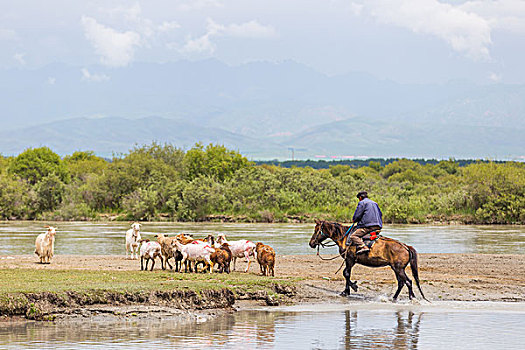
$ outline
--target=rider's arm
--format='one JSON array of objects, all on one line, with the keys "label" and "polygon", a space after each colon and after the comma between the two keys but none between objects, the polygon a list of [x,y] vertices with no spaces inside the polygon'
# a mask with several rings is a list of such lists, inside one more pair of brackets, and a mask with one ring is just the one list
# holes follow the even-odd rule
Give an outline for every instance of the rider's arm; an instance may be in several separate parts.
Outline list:
[{"label": "rider's arm", "polygon": [[364,209],[365,207],[362,201],[358,203],[358,204],[352,219],[354,223],[356,223],[360,221],[364,213]]}]

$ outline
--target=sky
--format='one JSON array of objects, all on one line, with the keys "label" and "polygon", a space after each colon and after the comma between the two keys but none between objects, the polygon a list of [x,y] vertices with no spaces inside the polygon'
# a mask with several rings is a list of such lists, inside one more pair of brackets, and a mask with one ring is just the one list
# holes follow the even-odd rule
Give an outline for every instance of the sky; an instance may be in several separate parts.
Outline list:
[{"label": "sky", "polygon": [[191,0],[187,1],[165,0],[131,1],[50,0],[42,1],[0,1],[0,68],[33,69],[57,62],[80,66],[85,79],[108,79],[107,75],[89,71],[88,66],[98,64],[117,70],[123,67],[132,67],[135,62],[169,62],[215,58],[233,66],[255,61],[281,62],[292,59],[327,75],[339,75],[351,72],[365,72],[380,78],[399,82],[424,84],[463,80],[484,84],[497,83],[525,83],[525,4],[524,0],[474,0],[470,1],[404,0],[279,0]]}]

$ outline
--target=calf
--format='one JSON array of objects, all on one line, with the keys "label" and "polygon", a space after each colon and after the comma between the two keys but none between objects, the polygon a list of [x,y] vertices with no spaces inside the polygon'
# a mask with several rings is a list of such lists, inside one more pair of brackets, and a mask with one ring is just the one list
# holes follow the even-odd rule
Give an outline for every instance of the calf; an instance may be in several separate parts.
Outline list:
[{"label": "calf", "polygon": [[54,244],[56,231],[56,227],[46,226],[47,232],[38,235],[35,242],[35,253],[40,257],[40,263],[44,264],[45,263],[49,264],[51,259],[54,254]]},{"label": "calf", "polygon": [[269,276],[269,275],[274,276],[275,252],[273,248],[260,242],[257,242],[256,247],[256,251],[257,259],[260,265],[261,273],[262,275]]},{"label": "calf", "polygon": [[[152,265],[150,271],[152,271],[154,267],[155,263],[155,258],[160,257],[162,260],[161,251],[161,247],[159,243],[153,241],[149,241],[149,239],[145,239],[140,241],[140,252],[141,266],[141,270],[146,270],[147,272],[148,264],[149,260],[152,260]],[[144,269],[144,260],[146,261]]]},{"label": "calf", "polygon": [[236,259],[244,257],[247,259],[248,263],[247,268],[246,266],[245,272],[249,271],[250,262],[251,264],[250,257],[251,256],[255,257],[255,244],[252,242],[247,240],[227,241],[225,235],[221,233],[217,238],[217,243],[221,244],[228,243],[232,254],[233,264],[234,264],[233,269],[235,272],[236,263]]},{"label": "calf", "polygon": [[126,235],[126,258],[128,258],[128,254],[131,250],[131,259],[138,259],[139,245],[141,240],[140,229],[141,224],[136,222],[131,225],[131,229],[127,230]]}]

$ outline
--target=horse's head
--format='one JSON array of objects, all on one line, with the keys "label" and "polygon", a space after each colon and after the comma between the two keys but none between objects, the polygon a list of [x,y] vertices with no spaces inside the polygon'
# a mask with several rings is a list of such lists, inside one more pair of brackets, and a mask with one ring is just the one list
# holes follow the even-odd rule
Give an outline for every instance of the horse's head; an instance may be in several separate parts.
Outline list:
[{"label": "horse's head", "polygon": [[313,235],[312,236],[310,240],[309,244],[311,248],[315,248],[322,242],[326,239],[330,237],[325,227],[325,221],[320,221],[316,220],[316,224]]}]

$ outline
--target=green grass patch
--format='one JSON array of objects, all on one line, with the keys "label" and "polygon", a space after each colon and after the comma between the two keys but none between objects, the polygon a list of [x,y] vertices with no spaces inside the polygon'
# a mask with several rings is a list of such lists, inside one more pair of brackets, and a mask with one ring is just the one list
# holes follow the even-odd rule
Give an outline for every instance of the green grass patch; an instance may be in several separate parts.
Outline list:
[{"label": "green grass patch", "polygon": [[0,269],[0,296],[19,293],[60,292],[71,291],[80,292],[96,290],[123,292],[178,290],[192,290],[198,292],[204,290],[218,290],[226,288],[236,292],[251,292],[259,290],[271,290],[273,285],[277,284],[284,285],[293,285],[298,279],[288,278],[268,277],[236,272],[229,274],[210,274],[178,273],[162,271],[100,271],[78,270],[39,270],[17,269]]}]

